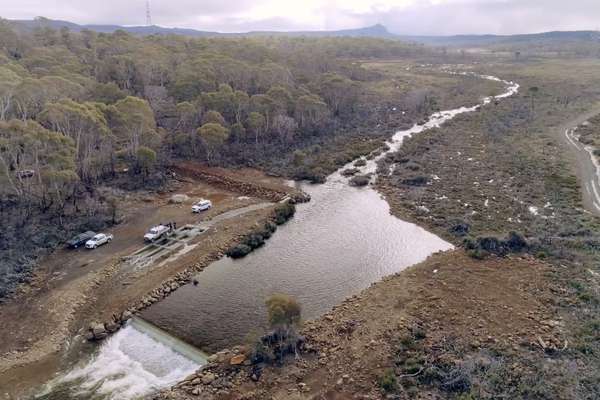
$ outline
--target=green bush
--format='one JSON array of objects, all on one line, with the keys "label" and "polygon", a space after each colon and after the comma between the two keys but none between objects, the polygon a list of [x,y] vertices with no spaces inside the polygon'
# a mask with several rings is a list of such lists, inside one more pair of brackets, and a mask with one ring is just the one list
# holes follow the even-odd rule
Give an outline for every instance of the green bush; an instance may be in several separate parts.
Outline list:
[{"label": "green bush", "polygon": [[396,391],[398,387],[397,379],[392,369],[387,369],[382,376],[379,377],[379,384],[382,390],[388,393],[392,393]]},{"label": "green bush", "polygon": [[295,213],[295,206],[287,202],[277,206],[275,210],[275,215],[274,220],[277,225],[281,225],[288,221],[288,220],[292,218]]},{"label": "green bush", "polygon": [[244,257],[251,252],[252,252],[252,248],[249,246],[245,244],[239,244],[229,249],[226,253],[226,255],[230,257],[235,259]]}]

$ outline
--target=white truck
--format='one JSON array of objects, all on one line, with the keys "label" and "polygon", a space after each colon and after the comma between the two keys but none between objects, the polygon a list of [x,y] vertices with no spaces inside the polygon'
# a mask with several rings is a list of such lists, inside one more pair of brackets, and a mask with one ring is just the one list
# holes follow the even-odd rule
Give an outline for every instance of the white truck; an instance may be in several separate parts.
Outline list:
[{"label": "white truck", "polygon": [[144,235],[144,240],[150,242],[152,242],[161,238],[169,233],[170,229],[168,226],[162,225],[158,225],[153,227]]},{"label": "white truck", "polygon": [[85,243],[85,247],[88,249],[94,249],[100,246],[110,242],[113,238],[113,234],[109,234],[99,233],[90,239]]}]

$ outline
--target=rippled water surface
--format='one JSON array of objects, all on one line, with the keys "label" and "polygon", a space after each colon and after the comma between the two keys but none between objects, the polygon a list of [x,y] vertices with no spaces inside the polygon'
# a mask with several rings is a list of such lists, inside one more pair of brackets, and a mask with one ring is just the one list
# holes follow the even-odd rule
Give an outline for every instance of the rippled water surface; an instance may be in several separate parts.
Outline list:
[{"label": "rippled water surface", "polygon": [[248,332],[264,327],[266,318],[264,300],[273,293],[279,292],[293,295],[302,305],[304,318],[316,317],[347,297],[360,291],[379,279],[423,260],[435,251],[449,249],[450,245],[436,236],[413,224],[402,221],[390,215],[388,204],[371,188],[350,188],[344,180],[335,178],[323,185],[301,187],[313,197],[310,203],[298,206],[296,216],[279,230],[264,246],[243,259],[235,260],[224,258],[197,275],[198,285],[187,285],[143,313],[145,319],[204,349],[215,350],[243,340]]}]

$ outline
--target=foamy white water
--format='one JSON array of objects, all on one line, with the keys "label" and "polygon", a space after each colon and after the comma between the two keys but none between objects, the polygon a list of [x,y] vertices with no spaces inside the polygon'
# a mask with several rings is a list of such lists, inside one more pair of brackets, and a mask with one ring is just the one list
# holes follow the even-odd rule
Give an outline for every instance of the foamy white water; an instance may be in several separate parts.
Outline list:
[{"label": "foamy white water", "polygon": [[171,386],[197,370],[207,361],[203,354],[140,320],[136,320],[106,340],[100,347],[96,355],[84,365],[76,368],[48,385],[46,392],[37,397],[43,399],[136,399],[160,389]]}]

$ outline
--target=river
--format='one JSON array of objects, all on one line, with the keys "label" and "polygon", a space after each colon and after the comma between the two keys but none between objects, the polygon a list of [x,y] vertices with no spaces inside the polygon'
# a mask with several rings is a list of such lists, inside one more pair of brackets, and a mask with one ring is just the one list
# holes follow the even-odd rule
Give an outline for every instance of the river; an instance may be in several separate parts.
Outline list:
[{"label": "river", "polygon": [[[263,331],[266,324],[265,298],[274,293],[287,293],[301,302],[304,318],[309,319],[318,317],[346,298],[358,293],[380,279],[424,260],[432,253],[451,249],[452,245],[414,224],[403,221],[391,215],[387,202],[370,186],[353,188],[339,172],[351,164],[329,176],[325,184],[293,183],[312,196],[312,202],[298,206],[295,217],[279,229],[264,247],[239,260],[224,258],[212,264],[196,276],[198,283],[184,286],[164,300],[155,304],[141,314],[143,319],[173,335],[210,353],[244,341],[247,336]],[[83,363],[50,387],[49,394],[56,393],[58,387],[70,387],[69,396],[53,397],[47,394],[45,398],[93,398],[91,393],[102,393],[102,398],[119,399],[135,398],[181,379],[202,363],[133,327],[126,327],[102,344],[91,360]],[[485,98],[479,105],[434,113],[426,123],[395,134],[389,142],[389,152],[397,151],[406,137],[440,125],[459,114],[476,111],[480,107],[491,102],[493,98]],[[508,89],[498,99],[517,93],[520,85],[502,80]],[[374,173],[376,168],[377,157],[361,168],[362,173]],[[107,373],[108,360],[123,366]],[[155,356],[162,360],[157,371]],[[481,76],[486,79],[501,80],[490,76]]]}]

